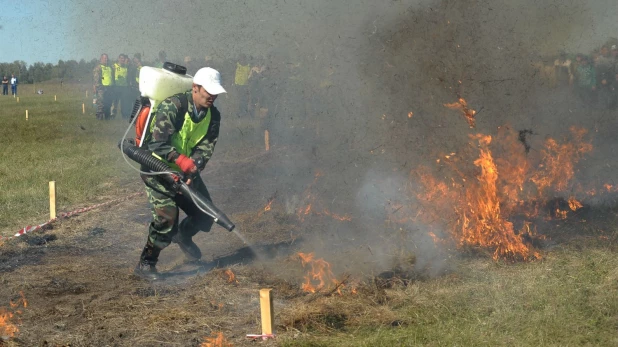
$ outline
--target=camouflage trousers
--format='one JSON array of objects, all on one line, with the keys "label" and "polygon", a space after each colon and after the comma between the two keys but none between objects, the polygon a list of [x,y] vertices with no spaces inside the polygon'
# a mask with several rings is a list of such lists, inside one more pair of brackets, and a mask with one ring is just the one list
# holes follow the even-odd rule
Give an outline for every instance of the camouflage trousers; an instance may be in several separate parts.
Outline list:
[{"label": "camouflage trousers", "polygon": [[[149,201],[151,205],[153,220],[150,224],[148,231],[148,240],[157,248],[162,249],[168,246],[172,241],[172,237],[179,233],[181,237],[189,239],[200,231],[209,232],[214,222],[213,218],[205,214],[196,207],[190,198],[172,191],[154,176],[141,175],[146,185],[146,190]],[[192,180],[191,187],[198,192],[204,197],[210,200],[210,195],[202,179],[199,176]],[[179,209],[183,210],[187,216],[179,224]]]},{"label": "camouflage trousers", "polygon": [[113,100],[111,93],[111,88],[103,86],[96,87],[96,118],[100,120],[106,119],[110,119],[111,115],[111,108]]}]

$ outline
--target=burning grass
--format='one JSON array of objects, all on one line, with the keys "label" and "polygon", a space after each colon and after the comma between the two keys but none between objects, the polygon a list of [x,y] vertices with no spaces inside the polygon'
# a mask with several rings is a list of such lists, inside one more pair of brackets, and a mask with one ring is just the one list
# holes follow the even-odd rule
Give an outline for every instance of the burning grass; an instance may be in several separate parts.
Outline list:
[{"label": "burning grass", "polygon": [[[420,212],[414,219],[429,225],[436,230],[446,230],[458,248],[477,248],[490,250],[494,259],[524,260],[539,259],[541,255],[534,245],[534,240],[544,237],[537,234],[534,222],[556,216],[565,219],[568,211],[559,209],[549,214],[543,214],[546,203],[557,195],[575,193],[583,197],[586,191],[573,184],[575,165],[593,148],[585,138],[586,130],[575,127],[571,127],[571,137],[559,142],[550,138],[545,141],[538,157],[527,156],[525,147],[521,145],[515,132],[504,126],[496,137],[480,134],[470,135],[472,151],[458,156],[452,152],[437,163],[451,171],[450,181],[441,181],[434,177],[428,168],[421,168],[412,172],[410,179],[421,183],[422,189],[410,192]],[[575,211],[583,206],[572,194],[568,199],[570,211]]]}]

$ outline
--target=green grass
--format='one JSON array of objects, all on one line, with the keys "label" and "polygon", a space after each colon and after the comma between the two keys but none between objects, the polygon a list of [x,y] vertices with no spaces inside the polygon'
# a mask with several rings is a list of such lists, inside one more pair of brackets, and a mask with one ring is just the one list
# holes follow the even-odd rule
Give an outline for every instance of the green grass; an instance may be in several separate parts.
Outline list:
[{"label": "green grass", "polygon": [[[110,199],[127,192],[127,188],[122,186],[123,182],[136,180],[137,176],[124,162],[116,146],[128,125],[125,120],[99,121],[94,118],[91,87],[65,84],[63,88],[50,84],[37,86],[27,85],[20,86],[19,103],[14,97],[0,96],[0,117],[3,127],[0,143],[3,153],[0,159],[0,234],[5,236],[26,225],[46,221],[49,215],[49,181],[56,181],[58,212]],[[38,95],[33,93],[34,89],[43,88],[46,94]],[[86,114],[82,114],[82,102],[86,108]],[[90,91],[87,99],[85,92],[86,88]],[[30,119],[24,118],[26,109]]]},{"label": "green grass", "polygon": [[479,259],[462,263],[454,275],[416,283],[406,288],[391,291],[389,305],[406,325],[402,327],[370,326],[347,327],[345,331],[332,334],[313,334],[284,342],[283,346],[560,346],[618,346],[618,256],[611,249],[597,248],[581,251],[563,250],[548,254],[546,259],[540,262],[509,265],[494,263],[488,260]]}]

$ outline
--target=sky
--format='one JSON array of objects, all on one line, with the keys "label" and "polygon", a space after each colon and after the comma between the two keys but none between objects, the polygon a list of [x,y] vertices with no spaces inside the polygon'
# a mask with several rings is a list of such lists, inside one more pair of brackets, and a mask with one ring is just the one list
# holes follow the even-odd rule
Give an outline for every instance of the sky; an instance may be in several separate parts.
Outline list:
[{"label": "sky", "polygon": [[0,62],[11,62],[17,60],[22,60],[29,64],[39,61],[56,63],[60,59],[68,60],[74,57],[75,51],[68,49],[68,38],[71,34],[72,29],[70,3],[69,1],[54,1],[32,0],[22,1],[0,0],[0,43]]},{"label": "sky", "polygon": [[[352,30],[372,22],[379,29],[382,16],[392,9],[399,11],[420,2],[432,3],[432,0],[393,0],[386,3],[370,0],[307,1],[295,0],[229,0],[225,1],[199,0],[173,1],[147,0],[81,0],[30,0],[24,1],[0,0],[0,62],[22,60],[30,64],[38,61],[55,63],[60,60],[97,58],[101,52],[108,52],[113,58],[120,53],[132,54],[138,52],[154,57],[161,48],[176,51],[181,55],[198,55],[207,50],[225,56],[249,50],[259,55],[272,50],[280,44],[282,50],[292,45],[302,49],[302,43],[331,42],[335,51],[340,43],[334,43],[341,37],[340,32],[345,31],[352,37]],[[607,36],[618,36],[618,8],[613,0],[578,1],[589,20],[565,39],[564,50],[585,52],[601,44]],[[201,37],[193,40],[188,35],[192,27],[200,27]],[[505,0],[488,1],[498,7]],[[512,0],[503,4],[516,4],[524,0]],[[554,0],[545,0],[547,6],[553,6]]]}]

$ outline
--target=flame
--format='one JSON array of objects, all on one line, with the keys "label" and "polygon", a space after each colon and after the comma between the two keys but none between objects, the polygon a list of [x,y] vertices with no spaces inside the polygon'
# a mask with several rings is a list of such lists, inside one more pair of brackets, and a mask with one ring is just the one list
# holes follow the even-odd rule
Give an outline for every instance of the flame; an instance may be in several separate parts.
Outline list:
[{"label": "flame", "polygon": [[301,261],[302,266],[305,267],[309,266],[309,269],[307,273],[304,277],[305,282],[303,283],[301,287],[303,291],[311,293],[324,289],[332,285],[338,286],[338,293],[341,294],[340,290],[342,286],[336,279],[333,273],[332,273],[330,264],[323,259],[314,259],[314,253],[303,253],[299,252],[298,255]]},{"label": "flame", "polygon": [[15,302],[11,301],[9,302],[10,310],[0,307],[0,338],[11,338],[15,336],[19,331],[17,327],[12,321],[15,316],[22,313],[22,311],[18,309],[20,305],[24,308],[27,307],[27,302],[24,296],[23,292],[20,292],[20,298]]},{"label": "flame", "polygon": [[566,219],[568,211],[566,210],[560,210],[558,207],[555,211],[555,214],[558,219]]},{"label": "flame", "polygon": [[539,169],[531,179],[536,185],[537,189],[541,192],[550,187],[554,190],[559,191],[565,191],[574,174],[574,167],[584,155],[592,150],[592,145],[582,141],[583,137],[587,132],[587,130],[574,127],[570,128],[574,138],[574,142],[560,144],[555,140],[550,138],[546,140],[545,147],[541,152],[543,159]]},{"label": "flame", "polygon": [[264,212],[272,210],[271,209],[272,204],[274,201],[274,199],[271,199],[264,208]]},{"label": "flame", "polygon": [[475,110],[468,108],[467,102],[465,99],[460,97],[457,102],[444,104],[445,107],[456,110],[460,110],[463,114],[471,129],[475,127],[475,116],[477,112]]},{"label": "flame", "polygon": [[235,275],[232,271],[231,269],[226,269],[223,273],[227,278],[227,283],[238,283],[238,281],[236,279]]},{"label": "flame", "polygon": [[[478,156],[470,161],[463,160],[461,153],[456,157],[452,154],[446,155],[442,165],[450,168],[453,174],[449,181],[443,181],[434,177],[428,168],[421,167],[411,173],[411,180],[419,181],[422,187],[420,191],[408,191],[417,199],[410,199],[419,206],[411,206],[407,209],[420,211],[414,219],[420,218],[427,225],[438,225],[447,230],[459,247],[485,248],[493,251],[493,259],[537,259],[541,256],[530,243],[530,239],[539,238],[535,228],[531,228],[531,221],[539,217],[545,203],[553,193],[570,190],[575,166],[592,147],[590,143],[584,141],[585,129],[571,127],[571,141],[560,142],[553,139],[546,140],[536,163],[526,155],[525,148],[519,143],[517,133],[502,126],[495,138],[484,134],[470,135]],[[574,211],[584,206],[572,196],[568,201],[570,210]],[[549,217],[566,218],[567,211],[555,207]],[[513,216],[525,217],[516,219],[518,225],[514,225]]]},{"label": "flame", "polygon": [[578,209],[583,207],[582,203],[577,200],[572,196],[571,196],[568,201],[569,207],[572,211],[576,211]]},{"label": "flame", "polygon": [[200,344],[200,347],[232,347],[233,345],[227,341],[222,332],[218,332],[214,333],[214,331],[211,336],[212,337],[204,337],[204,341]]},{"label": "flame", "polygon": [[304,222],[306,216],[310,214],[321,216],[328,216],[334,219],[342,221],[351,221],[352,217],[346,214],[342,215],[331,212],[326,209],[318,210],[314,210],[314,205],[316,204],[317,198],[311,191],[313,187],[316,183],[318,179],[322,175],[318,170],[313,181],[305,190],[303,194],[305,196],[303,200],[303,205],[296,210],[296,214],[300,222]]}]

